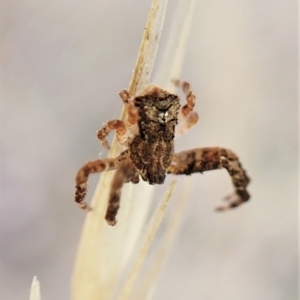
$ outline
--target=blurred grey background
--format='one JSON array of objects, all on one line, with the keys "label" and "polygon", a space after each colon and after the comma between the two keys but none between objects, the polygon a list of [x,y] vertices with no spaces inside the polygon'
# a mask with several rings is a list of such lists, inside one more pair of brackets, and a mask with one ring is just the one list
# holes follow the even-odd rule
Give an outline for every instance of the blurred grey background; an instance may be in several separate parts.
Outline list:
[{"label": "blurred grey background", "polygon": [[[177,240],[155,293],[154,299],[170,299],[297,300],[298,256],[297,252],[298,174],[297,113],[297,2],[293,0],[230,0],[197,1],[182,77],[191,81],[197,97],[197,109],[200,115],[200,122],[184,136],[176,140],[176,150],[207,146],[223,146],[233,149],[238,155],[252,179],[249,189],[252,196],[251,201],[234,211],[217,215],[213,210],[232,189],[229,176],[224,170],[194,175],[187,212]],[[85,161],[107,155],[96,138],[95,132],[109,119],[118,118],[122,105],[117,93],[128,86],[151,1],[91,1],[63,0],[41,1],[36,0],[20,1],[2,0],[1,103],[1,299],[28,299],[29,289],[33,275],[37,275],[41,283],[43,299],[68,299],[72,269],[84,215],[73,203],[74,177],[77,170]],[[170,0],[165,28],[157,62],[161,60],[177,2]],[[89,187],[91,192],[99,176],[92,176]]]}]

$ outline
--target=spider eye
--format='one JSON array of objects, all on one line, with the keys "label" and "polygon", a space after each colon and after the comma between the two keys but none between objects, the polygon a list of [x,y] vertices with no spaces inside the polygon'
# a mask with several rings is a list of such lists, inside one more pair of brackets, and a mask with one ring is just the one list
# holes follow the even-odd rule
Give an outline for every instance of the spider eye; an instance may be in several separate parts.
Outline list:
[{"label": "spider eye", "polygon": [[156,118],[159,123],[163,123],[163,124],[167,122],[168,121],[168,117],[169,115],[168,111],[166,111],[156,110],[157,117]]},{"label": "spider eye", "polygon": [[164,111],[166,112],[159,112],[159,116],[162,118],[167,118],[169,114],[168,111]]}]

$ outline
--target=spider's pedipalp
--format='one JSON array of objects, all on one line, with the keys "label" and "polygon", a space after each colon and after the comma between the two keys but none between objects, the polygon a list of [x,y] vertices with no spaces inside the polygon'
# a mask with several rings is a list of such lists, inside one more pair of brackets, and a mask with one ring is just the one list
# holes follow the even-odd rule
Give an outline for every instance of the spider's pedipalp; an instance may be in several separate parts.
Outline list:
[{"label": "spider's pedipalp", "polygon": [[127,132],[126,127],[124,122],[120,120],[111,120],[106,123],[99,131],[98,129],[97,135],[98,139],[102,142],[102,144],[106,149],[110,149],[110,147],[106,139],[106,138],[110,133],[112,130],[116,130],[116,138],[120,145],[126,145],[127,141]]},{"label": "spider's pedipalp", "polygon": [[180,121],[186,117],[187,117],[190,112],[193,111],[196,101],[196,97],[192,90],[191,86],[187,81],[173,80],[172,81],[175,85],[177,87],[182,89],[185,95],[187,103],[183,106],[181,107],[179,112],[178,119]]},{"label": "spider's pedipalp", "polygon": [[171,164],[168,169],[168,173],[177,174],[184,174],[189,175],[193,173],[202,172],[216,169],[225,168],[231,177],[235,189],[235,193],[228,197],[228,201],[226,205],[218,207],[216,211],[222,211],[234,208],[249,200],[250,196],[246,189],[250,181],[250,179],[240,163],[237,156],[230,150],[222,148],[200,148],[181,152],[173,155]]},{"label": "spider's pedipalp", "polygon": [[123,151],[117,158],[113,158],[99,159],[93,161],[89,161],[78,170],[75,180],[76,186],[75,197],[75,201],[79,207],[86,210],[91,210],[84,200],[87,192],[87,183],[89,175],[93,173],[98,173],[103,171],[107,171],[116,169],[120,164],[128,159],[128,151]]},{"label": "spider's pedipalp", "polygon": [[108,224],[112,226],[113,226],[117,223],[116,216],[120,206],[121,190],[123,184],[128,182],[132,180],[136,175],[136,170],[134,166],[131,162],[125,162],[119,166],[114,175],[112,183],[111,188],[107,210],[105,218]]},{"label": "spider's pedipalp", "polygon": [[175,127],[175,137],[178,137],[183,134],[187,131],[193,126],[197,123],[199,118],[197,112],[193,111],[190,111],[186,117]]}]

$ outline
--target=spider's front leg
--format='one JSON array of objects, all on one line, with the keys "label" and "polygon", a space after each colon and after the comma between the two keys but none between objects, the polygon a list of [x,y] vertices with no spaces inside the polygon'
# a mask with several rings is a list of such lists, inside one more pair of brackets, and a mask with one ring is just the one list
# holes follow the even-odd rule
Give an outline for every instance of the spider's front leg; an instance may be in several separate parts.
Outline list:
[{"label": "spider's front leg", "polygon": [[127,114],[126,120],[125,121],[127,129],[129,130],[132,135],[136,135],[138,132],[138,127],[137,123],[139,118],[137,109],[135,106],[133,101],[134,97],[130,97],[129,92],[126,90],[122,90],[119,94],[119,95],[123,102],[124,103]]},{"label": "spider's front leg", "polygon": [[173,155],[171,164],[166,172],[176,174],[184,174],[188,175],[199,172],[201,173],[205,171],[223,168],[227,170],[232,179],[233,184],[236,192],[231,196],[227,198],[228,202],[227,205],[216,208],[217,211],[224,211],[238,206],[249,200],[250,196],[246,189],[250,181],[250,179],[245,171],[242,167],[237,156],[230,150],[222,148],[200,148],[181,152]]},{"label": "spider's front leg", "polygon": [[89,210],[91,209],[88,205],[84,200],[87,192],[87,183],[89,175],[93,173],[98,173],[103,171],[107,171],[117,169],[119,165],[128,159],[128,151],[124,151],[118,157],[114,158],[99,159],[92,161],[88,162],[79,169],[76,176],[75,181],[76,185],[75,198],[75,202],[78,203],[79,207],[83,209]]},{"label": "spider's front leg", "polygon": [[193,126],[197,123],[199,118],[197,112],[194,111],[194,107],[196,102],[196,97],[192,90],[191,85],[186,81],[172,80],[175,85],[175,86],[182,89],[186,97],[186,101],[187,103],[181,107],[178,115],[178,119],[179,123],[176,127],[175,132],[175,136],[177,137],[183,134],[187,131]]}]

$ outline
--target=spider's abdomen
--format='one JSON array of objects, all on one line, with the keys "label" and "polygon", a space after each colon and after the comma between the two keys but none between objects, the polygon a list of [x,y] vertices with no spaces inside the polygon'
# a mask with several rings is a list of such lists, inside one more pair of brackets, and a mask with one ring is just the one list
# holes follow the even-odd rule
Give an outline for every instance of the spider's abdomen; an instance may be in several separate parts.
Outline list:
[{"label": "spider's abdomen", "polygon": [[130,155],[131,159],[141,176],[143,180],[148,182],[151,184],[161,184],[164,182],[166,175],[166,171],[170,164],[174,146],[172,141],[157,140],[152,142],[147,141],[143,139],[139,136],[136,136],[130,145]]}]

